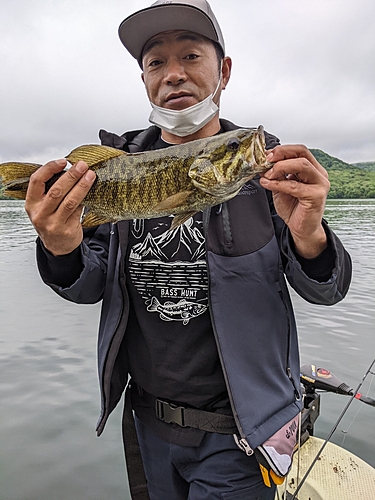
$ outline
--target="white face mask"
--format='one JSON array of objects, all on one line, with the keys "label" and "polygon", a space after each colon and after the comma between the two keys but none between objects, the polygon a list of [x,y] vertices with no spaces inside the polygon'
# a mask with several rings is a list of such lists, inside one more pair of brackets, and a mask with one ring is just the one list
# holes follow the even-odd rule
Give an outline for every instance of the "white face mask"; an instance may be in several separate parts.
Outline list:
[{"label": "white face mask", "polygon": [[218,84],[214,92],[202,101],[182,110],[176,110],[159,107],[150,101],[151,106],[153,108],[149,117],[149,122],[172,134],[180,137],[184,137],[193,134],[205,126],[219,111],[219,107],[215,104],[213,100],[218,90],[221,83],[221,75]]}]

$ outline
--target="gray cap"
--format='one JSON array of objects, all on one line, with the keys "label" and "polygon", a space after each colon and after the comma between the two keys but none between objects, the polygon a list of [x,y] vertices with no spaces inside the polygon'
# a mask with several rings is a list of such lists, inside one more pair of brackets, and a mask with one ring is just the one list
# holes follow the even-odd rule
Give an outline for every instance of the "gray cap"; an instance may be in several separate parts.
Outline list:
[{"label": "gray cap", "polygon": [[148,8],[136,12],[125,19],[121,24],[119,28],[119,34],[120,40],[133,57],[137,59],[141,66],[142,51],[147,41],[155,35],[162,32],[172,30],[185,30],[197,33],[206,37],[219,44],[225,55],[225,48],[224,41],[220,27],[213,13],[209,4],[206,0],[199,0],[171,1],[158,0]]}]

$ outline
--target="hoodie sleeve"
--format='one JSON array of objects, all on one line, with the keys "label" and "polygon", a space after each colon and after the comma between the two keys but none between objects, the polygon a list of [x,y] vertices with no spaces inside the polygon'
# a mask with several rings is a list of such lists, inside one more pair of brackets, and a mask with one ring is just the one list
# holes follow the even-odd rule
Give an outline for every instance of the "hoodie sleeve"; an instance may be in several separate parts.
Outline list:
[{"label": "hoodie sleeve", "polygon": [[297,293],[306,300],[314,304],[332,305],[340,301],[346,296],[351,282],[352,268],[351,258],[338,237],[329,227],[327,223],[323,219],[322,223],[328,238],[328,248],[320,256],[305,263],[306,259],[302,259],[295,254],[291,237],[289,233],[289,229],[285,226],[281,234],[280,241],[281,252],[283,256],[285,273],[290,284]]},{"label": "hoodie sleeve", "polygon": [[37,241],[37,261],[39,272],[43,281],[62,297],[68,300],[78,303],[95,303],[101,300],[104,291],[107,269],[109,238],[110,224],[105,224],[84,231],[84,238],[80,246],[69,254],[61,256],[53,256],[43,245],[39,238]]},{"label": "hoodie sleeve", "polygon": [[352,273],[352,264],[350,256],[337,236],[329,227],[328,223],[323,219],[322,224],[328,238],[328,246],[316,259],[304,259],[295,252],[293,240],[285,223],[278,215],[274,207],[271,191],[266,191],[276,236],[278,240],[285,274],[291,287],[304,299],[315,304],[332,305],[342,300],[346,295],[350,285]]}]

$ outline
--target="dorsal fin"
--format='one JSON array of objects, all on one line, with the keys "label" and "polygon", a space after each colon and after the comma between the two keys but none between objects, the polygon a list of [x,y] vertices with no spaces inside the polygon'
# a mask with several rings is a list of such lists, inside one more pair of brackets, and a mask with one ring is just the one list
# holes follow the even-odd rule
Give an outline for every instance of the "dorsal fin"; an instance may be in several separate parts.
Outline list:
[{"label": "dorsal fin", "polygon": [[65,157],[71,164],[75,164],[79,161],[84,161],[91,167],[99,163],[110,159],[116,157],[127,154],[123,151],[108,146],[96,145],[84,145],[76,148],[70,153]]}]

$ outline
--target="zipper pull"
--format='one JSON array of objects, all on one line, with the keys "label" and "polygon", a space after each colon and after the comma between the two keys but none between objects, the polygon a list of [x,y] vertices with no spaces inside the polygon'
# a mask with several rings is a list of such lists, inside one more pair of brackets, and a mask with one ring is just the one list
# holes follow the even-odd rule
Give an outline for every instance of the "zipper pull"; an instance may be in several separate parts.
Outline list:
[{"label": "zipper pull", "polygon": [[241,438],[240,440],[236,434],[233,435],[236,444],[239,448],[239,449],[245,452],[247,456],[250,456],[254,454],[254,452],[245,438]]},{"label": "zipper pull", "polygon": [[293,385],[294,393],[296,401],[297,401],[301,400],[301,396],[296,386],[292,376],[290,367],[287,368],[287,373],[288,377],[292,384]]}]

